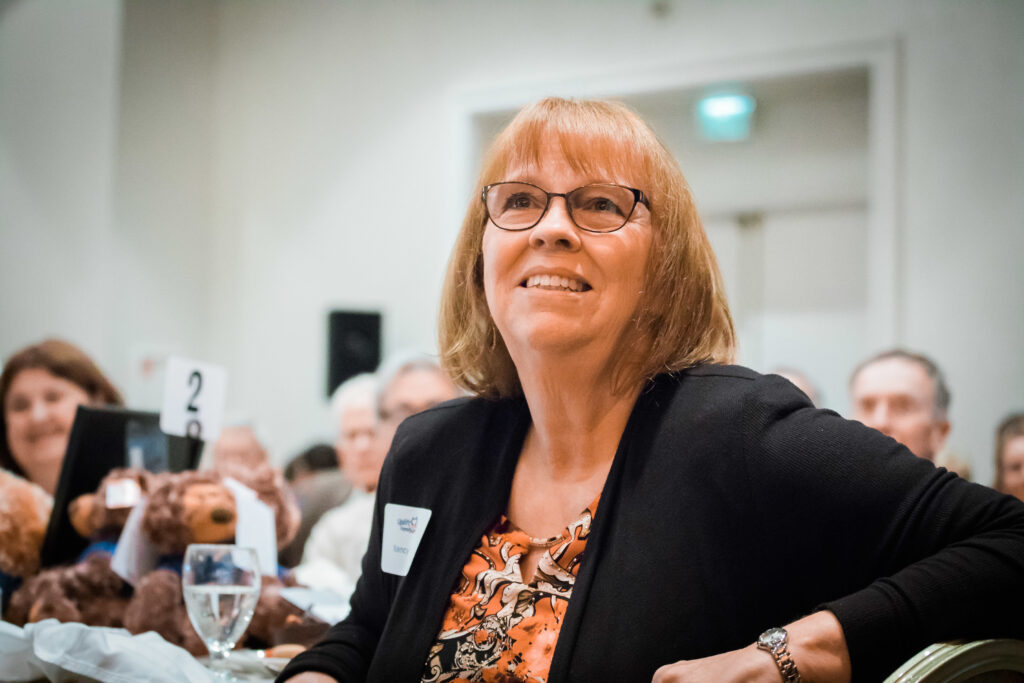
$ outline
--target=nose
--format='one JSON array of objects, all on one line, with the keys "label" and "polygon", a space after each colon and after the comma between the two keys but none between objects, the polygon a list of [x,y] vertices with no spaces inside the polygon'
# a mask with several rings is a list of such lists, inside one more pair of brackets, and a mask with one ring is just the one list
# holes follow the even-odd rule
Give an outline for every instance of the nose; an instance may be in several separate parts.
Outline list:
[{"label": "nose", "polygon": [[34,421],[41,422],[47,418],[49,412],[45,401],[41,400],[37,400],[32,402],[31,411],[31,416]]},{"label": "nose", "polygon": [[373,436],[365,433],[357,435],[353,439],[352,447],[355,451],[360,453],[368,451],[372,447]]},{"label": "nose", "polygon": [[873,409],[869,416],[869,422],[867,426],[871,427],[891,437],[891,416],[887,405],[883,402],[879,402]]},{"label": "nose", "polygon": [[565,197],[553,197],[546,212],[539,223],[530,230],[530,245],[536,248],[551,248],[570,251],[574,251],[580,248],[581,244],[579,230],[569,215]]}]

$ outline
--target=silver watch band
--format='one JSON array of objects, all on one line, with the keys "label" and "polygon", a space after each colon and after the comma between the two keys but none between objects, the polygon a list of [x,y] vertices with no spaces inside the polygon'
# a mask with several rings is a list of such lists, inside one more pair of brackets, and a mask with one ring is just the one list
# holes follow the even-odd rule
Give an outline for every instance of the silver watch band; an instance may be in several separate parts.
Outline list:
[{"label": "silver watch band", "polygon": [[787,683],[800,683],[801,679],[795,663],[791,657],[787,646],[784,645],[777,649],[770,651],[779,669],[783,679]]},{"label": "silver watch band", "polygon": [[757,647],[769,653],[773,658],[785,683],[801,683],[801,678],[796,665],[788,649],[788,633],[783,628],[772,628],[762,633],[757,642]]}]

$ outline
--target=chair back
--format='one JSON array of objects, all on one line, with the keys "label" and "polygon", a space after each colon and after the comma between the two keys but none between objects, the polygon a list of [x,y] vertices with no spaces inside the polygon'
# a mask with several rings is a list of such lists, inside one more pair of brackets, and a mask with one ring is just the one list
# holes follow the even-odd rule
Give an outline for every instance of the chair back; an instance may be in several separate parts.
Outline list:
[{"label": "chair back", "polygon": [[994,639],[962,642],[937,643],[929,646],[917,654],[886,679],[884,683],[958,683],[962,682],[981,683],[1024,683],[1024,640]]}]

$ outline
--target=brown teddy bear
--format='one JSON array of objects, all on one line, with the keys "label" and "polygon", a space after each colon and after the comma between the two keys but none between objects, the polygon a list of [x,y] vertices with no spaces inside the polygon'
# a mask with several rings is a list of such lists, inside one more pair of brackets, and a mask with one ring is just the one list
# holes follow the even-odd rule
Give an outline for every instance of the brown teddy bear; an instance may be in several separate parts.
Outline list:
[{"label": "brown teddy bear", "polygon": [[52,499],[42,488],[22,478],[0,469],[0,571],[12,578],[29,576],[38,570],[40,552],[52,506]]},{"label": "brown teddy bear", "polygon": [[81,535],[90,539],[90,543],[74,565],[47,569],[26,581],[12,596],[7,615],[8,620],[19,625],[52,617],[62,621],[75,621],[95,626],[121,626],[130,595],[130,588],[109,566],[118,538],[131,510],[152,484],[152,475],[139,469],[115,468],[104,477],[96,492],[78,497],[68,506],[72,524]]},{"label": "brown teddy bear", "polygon": [[[195,655],[202,655],[207,650],[191,625],[184,605],[180,572],[182,556],[189,543],[228,543],[234,538],[237,510],[233,494],[216,471],[202,471],[172,475],[153,491],[142,521],[143,534],[164,554],[160,566],[145,576],[135,587],[135,594],[125,614],[125,626],[134,633],[154,630],[169,642],[183,647]],[[235,477],[254,490],[259,498],[274,509],[278,548],[290,541],[298,525],[298,511],[287,497],[280,474],[266,466],[232,472]],[[269,644],[272,633],[283,625],[289,615],[297,618],[302,612],[282,599],[278,592],[282,583],[278,578],[263,577],[263,588],[253,621],[242,644],[247,646]]]}]

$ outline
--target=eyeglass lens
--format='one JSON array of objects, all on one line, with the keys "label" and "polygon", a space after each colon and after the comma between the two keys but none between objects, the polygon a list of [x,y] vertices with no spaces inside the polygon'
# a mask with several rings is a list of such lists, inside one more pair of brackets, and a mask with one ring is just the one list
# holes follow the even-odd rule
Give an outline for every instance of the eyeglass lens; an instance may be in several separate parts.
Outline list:
[{"label": "eyeglass lens", "polygon": [[[615,185],[594,184],[581,187],[567,193],[566,199],[569,215],[576,224],[583,229],[600,232],[617,230],[623,226],[633,211],[636,199],[630,189]],[[527,229],[538,223],[548,206],[549,195],[538,187],[524,183],[507,182],[491,186],[487,191],[486,204],[489,216],[498,227],[511,230]]]}]

